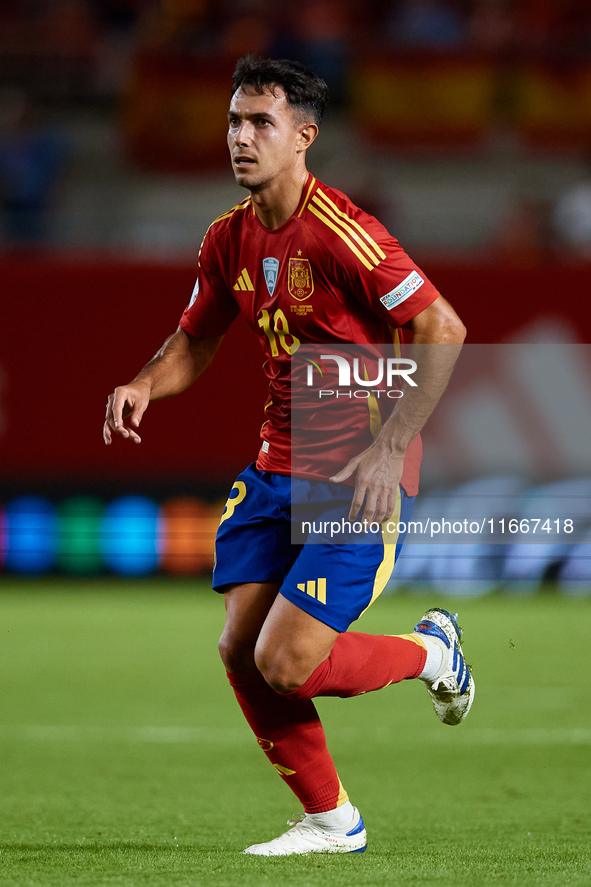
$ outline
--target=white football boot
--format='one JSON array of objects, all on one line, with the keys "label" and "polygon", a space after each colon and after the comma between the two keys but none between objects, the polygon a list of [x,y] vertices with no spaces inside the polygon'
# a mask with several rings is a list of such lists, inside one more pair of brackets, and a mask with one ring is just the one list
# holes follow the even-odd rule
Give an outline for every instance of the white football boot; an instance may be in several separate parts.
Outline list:
[{"label": "white football boot", "polygon": [[415,626],[414,631],[420,635],[426,635],[439,640],[443,655],[442,664],[437,677],[433,680],[424,680],[438,717],[445,724],[456,725],[462,722],[468,714],[474,700],[475,686],[469,667],[465,661],[460,644],[462,632],[457,623],[457,613],[453,615],[441,608],[433,608],[426,612],[421,621]]},{"label": "white football boot", "polygon": [[288,820],[288,825],[294,826],[283,834],[269,842],[253,845],[245,849],[242,853],[263,856],[283,856],[314,853],[360,853],[365,851],[367,846],[367,837],[363,820],[357,809],[353,807],[356,819],[351,829],[346,832],[342,832],[324,829],[315,824],[306,813],[301,819]]}]

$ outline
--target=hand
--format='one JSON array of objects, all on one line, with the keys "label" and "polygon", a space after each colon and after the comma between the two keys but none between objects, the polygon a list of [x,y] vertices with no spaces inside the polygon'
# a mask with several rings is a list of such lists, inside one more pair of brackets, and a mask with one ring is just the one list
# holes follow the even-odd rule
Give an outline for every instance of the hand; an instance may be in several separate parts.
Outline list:
[{"label": "hand", "polygon": [[[141,443],[141,438],[134,429],[138,428],[144,413],[149,404],[150,394],[150,389],[148,385],[135,382],[127,386],[118,387],[109,397],[107,402],[105,419],[103,427],[103,440],[106,445],[110,445],[113,439],[112,435],[113,431],[123,437],[131,440],[137,444]],[[129,416],[131,421],[126,425],[123,419]]]},{"label": "hand", "polygon": [[354,521],[359,514],[365,500],[363,516],[366,521],[381,523],[391,517],[395,509],[399,482],[402,475],[404,456],[374,442],[373,445],[349,461],[345,468],[329,479],[333,483],[341,483],[356,472],[355,491],[349,513],[349,520]]}]

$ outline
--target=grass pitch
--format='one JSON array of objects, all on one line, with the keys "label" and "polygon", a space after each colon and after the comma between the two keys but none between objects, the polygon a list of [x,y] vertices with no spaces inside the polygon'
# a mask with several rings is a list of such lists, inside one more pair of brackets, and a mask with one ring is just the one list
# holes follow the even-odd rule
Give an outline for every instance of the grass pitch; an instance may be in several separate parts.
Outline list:
[{"label": "grass pitch", "polygon": [[63,887],[90,885],[173,887],[280,885],[286,887],[353,885],[436,885],[442,887],[591,885],[591,682],[588,653],[591,599],[494,597],[460,600],[415,596],[383,597],[354,627],[361,631],[394,633],[409,631],[427,607],[435,603],[459,609],[468,660],[473,664],[478,694],[468,722],[454,729],[438,723],[423,686],[413,681],[351,700],[317,700],[340,776],[366,821],[370,844],[365,854],[266,859],[240,855],[243,846],[277,836],[299,806],[259,750],[236,705],[215,651],[223,620],[222,603],[204,584],[168,581],[17,582],[5,578],[0,596],[0,885]]}]

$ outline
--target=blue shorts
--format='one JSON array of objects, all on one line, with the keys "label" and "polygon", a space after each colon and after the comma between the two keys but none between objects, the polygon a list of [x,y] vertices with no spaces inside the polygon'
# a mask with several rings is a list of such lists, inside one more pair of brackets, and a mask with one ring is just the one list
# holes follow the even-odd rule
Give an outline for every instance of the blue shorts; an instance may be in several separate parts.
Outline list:
[{"label": "blue shorts", "polygon": [[[388,523],[355,537],[358,541],[348,543],[348,514],[353,494],[353,487],[298,479],[258,470],[253,462],[237,479],[226,504],[217,534],[213,586],[220,593],[233,585],[254,582],[280,583],[280,594],[298,607],[339,632],[344,632],[381,593],[389,579],[402,546],[405,533],[398,532],[398,523],[408,524],[415,497],[407,497],[401,487],[388,533]],[[292,541],[295,522],[300,541]]]}]

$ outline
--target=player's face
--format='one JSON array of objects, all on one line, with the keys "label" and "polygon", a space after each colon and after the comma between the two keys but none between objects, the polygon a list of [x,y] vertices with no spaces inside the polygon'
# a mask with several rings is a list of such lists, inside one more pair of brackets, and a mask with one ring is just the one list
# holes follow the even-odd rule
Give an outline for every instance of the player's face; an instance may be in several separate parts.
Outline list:
[{"label": "player's face", "polygon": [[277,87],[275,96],[269,91],[259,94],[246,88],[240,89],[233,96],[228,115],[228,142],[234,174],[238,184],[254,191],[259,190],[293,171],[302,142],[302,133],[306,126],[297,126],[292,109],[287,102],[283,90]]}]

